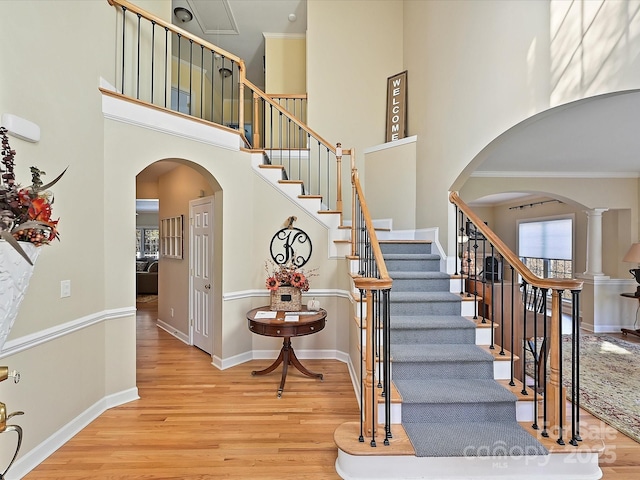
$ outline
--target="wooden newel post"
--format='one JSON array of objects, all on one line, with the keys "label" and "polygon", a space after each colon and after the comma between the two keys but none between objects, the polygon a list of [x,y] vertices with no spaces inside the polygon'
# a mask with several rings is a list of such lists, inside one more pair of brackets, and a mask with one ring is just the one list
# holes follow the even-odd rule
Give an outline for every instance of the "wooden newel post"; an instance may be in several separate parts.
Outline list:
[{"label": "wooden newel post", "polygon": [[336,206],[336,210],[342,213],[343,204],[342,195],[342,157],[343,153],[341,143],[337,143],[335,151],[336,158],[337,178]]},{"label": "wooden newel post", "polygon": [[[560,312],[561,304],[560,292],[557,290],[552,290],[552,303],[550,349],[550,376],[547,397],[549,413],[549,428],[559,439],[558,441],[562,440],[567,431],[566,426],[566,390],[562,384],[561,361],[562,363],[561,324]],[[562,425],[562,432],[559,430]]]},{"label": "wooden newel post", "polygon": [[372,316],[372,307],[373,299],[371,290],[367,289],[365,298],[366,298],[365,306],[366,310],[366,345],[364,354],[365,368],[366,372],[364,382],[364,433],[375,442],[375,425],[377,425],[377,413],[373,406],[374,365],[373,361],[375,333],[374,322]]}]

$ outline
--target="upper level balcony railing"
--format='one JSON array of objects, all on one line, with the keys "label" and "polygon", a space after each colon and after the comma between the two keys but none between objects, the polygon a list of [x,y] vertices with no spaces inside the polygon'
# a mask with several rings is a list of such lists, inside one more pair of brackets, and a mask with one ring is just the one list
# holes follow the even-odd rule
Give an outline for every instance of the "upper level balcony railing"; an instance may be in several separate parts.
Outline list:
[{"label": "upper level balcony railing", "polygon": [[300,181],[302,186],[301,194],[321,197],[322,210],[342,212],[342,196],[341,167],[334,144],[324,139],[306,125],[307,95],[267,95],[246,78],[245,63],[241,58],[149,13],[126,0],[107,0],[116,9],[118,21],[117,45],[118,55],[115,87],[121,96],[151,106],[169,111],[237,132],[245,149],[264,151],[266,163],[282,165],[286,173],[285,180]]}]

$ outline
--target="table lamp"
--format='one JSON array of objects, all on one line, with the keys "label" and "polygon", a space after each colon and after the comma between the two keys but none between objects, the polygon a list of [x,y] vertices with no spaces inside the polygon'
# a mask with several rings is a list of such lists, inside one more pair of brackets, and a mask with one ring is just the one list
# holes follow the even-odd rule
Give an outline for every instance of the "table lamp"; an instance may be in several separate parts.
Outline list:
[{"label": "table lamp", "polygon": [[[640,243],[633,243],[623,258],[623,261],[631,263],[640,264]],[[635,268],[629,270],[629,271],[639,284],[636,291],[636,296],[640,296],[640,268]]]}]

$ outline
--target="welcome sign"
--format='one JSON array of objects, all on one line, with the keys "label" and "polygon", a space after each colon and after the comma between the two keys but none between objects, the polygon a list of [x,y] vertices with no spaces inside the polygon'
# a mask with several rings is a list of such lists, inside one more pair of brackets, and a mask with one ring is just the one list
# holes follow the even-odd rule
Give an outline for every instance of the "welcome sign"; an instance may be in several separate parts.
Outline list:
[{"label": "welcome sign", "polygon": [[387,85],[387,101],[386,124],[386,135],[385,142],[388,142],[401,139],[406,137],[407,99],[407,71],[405,71],[388,78]]}]

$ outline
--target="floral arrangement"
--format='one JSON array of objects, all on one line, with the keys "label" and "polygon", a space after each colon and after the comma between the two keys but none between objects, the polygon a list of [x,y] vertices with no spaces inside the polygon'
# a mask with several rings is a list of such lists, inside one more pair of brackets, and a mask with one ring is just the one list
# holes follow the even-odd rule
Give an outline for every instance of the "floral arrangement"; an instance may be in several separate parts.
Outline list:
[{"label": "floral arrangement", "polygon": [[16,181],[14,171],[14,158],[16,152],[11,149],[7,135],[7,131],[4,127],[0,127],[1,150],[2,158],[0,168],[1,177],[0,184],[0,237],[9,243],[30,263],[32,262],[17,241],[29,242],[37,246],[50,243],[53,239],[59,239],[59,234],[57,228],[58,221],[51,218],[52,212],[53,194],[47,190],[57,182],[64,174],[66,169],[58,177],[48,184],[44,185],[41,178],[46,173],[35,167],[31,167],[32,183],[29,187],[21,187]]},{"label": "floral arrangement", "polygon": [[278,265],[271,263],[271,267],[266,261],[265,268],[267,274],[266,285],[267,289],[272,292],[277,291],[280,286],[290,286],[298,288],[302,291],[308,291],[310,287],[309,282],[309,277],[315,276],[315,269],[305,274],[304,270],[297,267],[290,262]]}]

